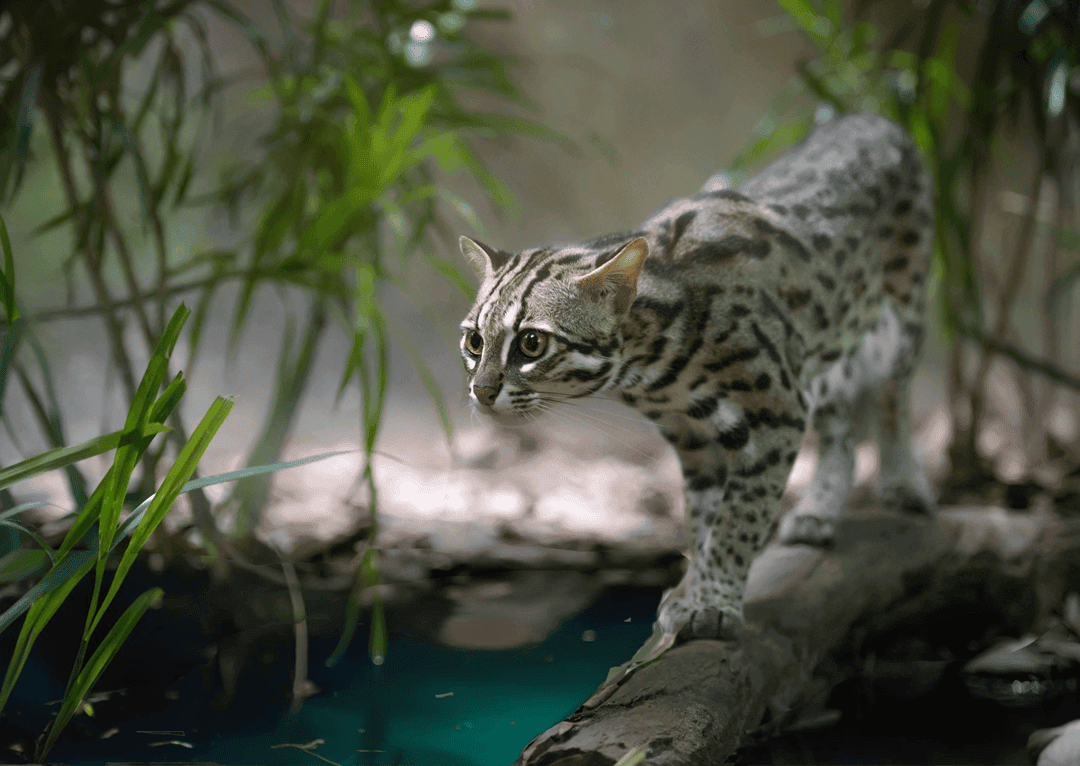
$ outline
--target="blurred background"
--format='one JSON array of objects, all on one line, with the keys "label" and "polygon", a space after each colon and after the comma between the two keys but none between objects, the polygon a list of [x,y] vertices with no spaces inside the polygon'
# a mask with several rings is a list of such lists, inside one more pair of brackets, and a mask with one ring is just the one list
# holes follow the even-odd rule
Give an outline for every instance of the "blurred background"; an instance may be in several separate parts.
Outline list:
[{"label": "blurred background", "polygon": [[[1080,14],[1076,2],[993,0],[628,2],[589,0],[408,2],[404,0],[14,0],[0,8],[0,189],[8,238],[0,383],[0,462],[5,525],[0,551],[8,610],[0,624],[16,658],[32,656],[34,602],[63,590],[65,558],[83,552],[98,581],[87,608],[106,612],[97,590],[109,584],[107,542],[124,541],[133,569],[198,571],[235,591],[220,609],[239,609],[254,586],[235,579],[241,571],[271,584],[288,624],[311,587],[340,594],[322,628],[341,657],[358,622],[371,627],[365,652],[379,665],[387,654],[384,604],[410,604],[427,578],[482,559],[512,569],[527,555],[507,545],[619,549],[659,575],[636,583],[655,588],[677,567],[682,499],[677,463],[658,436],[633,412],[611,402],[514,432],[494,428],[470,413],[456,343],[476,284],[455,246],[460,233],[508,250],[631,229],[670,198],[691,194],[717,170],[737,184],[832,114],[869,109],[897,119],[915,135],[937,183],[938,215],[930,334],[914,397],[918,450],[946,501],[1077,509],[1080,366],[1075,311],[1080,245],[1076,219]],[[430,629],[447,646],[497,648],[535,643],[590,600],[566,598],[532,629],[513,633],[518,617],[460,617]],[[157,418],[137,408],[182,370],[187,392],[163,423],[173,429],[129,453],[97,438]],[[173,507],[136,510],[172,476],[181,480],[339,451],[322,462],[179,494]],[[156,351],[181,300],[191,311],[171,350]],[[80,666],[102,637],[87,628],[63,664]],[[877,457],[869,443],[859,450],[859,480],[872,479]],[[199,435],[198,469],[172,473]],[[788,489],[796,493],[812,466],[803,456]],[[0,694],[2,706],[20,674],[13,659]],[[147,395],[138,385],[156,358],[162,366]],[[56,688],[75,715],[79,684]],[[289,680],[294,705],[306,697],[299,670]],[[216,407],[229,415],[206,432],[200,420]],[[105,476],[120,476],[94,505],[94,492]],[[92,441],[78,456],[48,451]],[[120,658],[131,627],[112,636]]]}]

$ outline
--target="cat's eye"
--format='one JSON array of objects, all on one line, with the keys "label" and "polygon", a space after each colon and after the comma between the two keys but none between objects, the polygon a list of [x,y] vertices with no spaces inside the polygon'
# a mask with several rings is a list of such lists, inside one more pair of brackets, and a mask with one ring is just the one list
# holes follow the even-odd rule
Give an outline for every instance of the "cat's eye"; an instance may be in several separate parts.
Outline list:
[{"label": "cat's eye", "polygon": [[527,330],[520,335],[518,343],[520,350],[526,357],[537,358],[543,354],[547,345],[547,336],[545,333],[533,330]]},{"label": "cat's eye", "polygon": [[483,344],[483,340],[480,334],[474,330],[470,330],[465,333],[464,342],[464,346],[467,352],[474,356],[481,355]]}]

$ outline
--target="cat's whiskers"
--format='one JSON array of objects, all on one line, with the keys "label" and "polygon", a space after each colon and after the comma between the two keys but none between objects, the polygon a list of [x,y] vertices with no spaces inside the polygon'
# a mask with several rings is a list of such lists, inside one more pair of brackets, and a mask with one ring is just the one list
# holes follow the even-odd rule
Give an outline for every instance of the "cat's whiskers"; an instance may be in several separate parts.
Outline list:
[{"label": "cat's whiskers", "polygon": [[[537,402],[535,408],[547,414],[553,418],[571,425],[581,425],[580,420],[576,420],[574,416],[591,421],[590,426],[598,430],[608,438],[636,455],[645,462],[651,462],[655,456],[634,442],[637,435],[624,426],[606,421],[594,415],[577,410],[573,413],[568,412],[550,401],[546,401],[541,398]],[[605,426],[618,429],[631,438],[623,438],[609,430]]]},{"label": "cat's whiskers", "polygon": [[594,398],[586,396],[582,397],[565,394],[559,392],[534,389],[536,393],[550,401],[582,408],[593,407],[592,411],[631,422],[645,424],[651,426],[655,425],[645,417],[638,415],[612,411],[602,406],[606,402],[611,402],[616,400],[600,398]]}]

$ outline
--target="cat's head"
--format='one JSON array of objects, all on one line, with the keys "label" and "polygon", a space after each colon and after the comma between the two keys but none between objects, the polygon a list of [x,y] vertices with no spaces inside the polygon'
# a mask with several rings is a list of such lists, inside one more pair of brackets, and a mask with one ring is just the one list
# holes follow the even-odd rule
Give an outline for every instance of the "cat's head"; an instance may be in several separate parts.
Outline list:
[{"label": "cat's head", "polygon": [[469,396],[479,409],[505,422],[542,412],[551,403],[590,394],[605,388],[620,366],[619,324],[636,297],[637,281],[649,249],[645,239],[637,238],[598,258],[596,251],[572,247],[539,249],[510,254],[461,236],[461,249],[481,280],[476,301],[463,323],[460,347],[468,377]]}]

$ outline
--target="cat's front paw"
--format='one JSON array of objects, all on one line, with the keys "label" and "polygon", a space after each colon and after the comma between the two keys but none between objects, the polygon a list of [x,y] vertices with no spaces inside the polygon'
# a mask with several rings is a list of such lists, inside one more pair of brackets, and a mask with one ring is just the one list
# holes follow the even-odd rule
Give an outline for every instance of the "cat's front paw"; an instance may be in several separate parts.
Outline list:
[{"label": "cat's front paw", "polygon": [[777,534],[778,541],[786,545],[794,545],[803,544],[823,548],[830,548],[835,541],[837,523],[835,519],[808,513],[799,513],[789,512],[781,519]]},{"label": "cat's front paw", "polygon": [[688,598],[677,588],[666,596],[659,609],[657,624],[664,635],[672,637],[676,644],[695,639],[735,640],[745,627],[745,622],[741,611],[733,606],[719,606],[700,602],[700,600]]},{"label": "cat's front paw", "polygon": [[913,515],[932,516],[936,508],[936,501],[928,483],[924,480],[894,481],[881,481],[875,488],[875,494],[882,505]]}]

